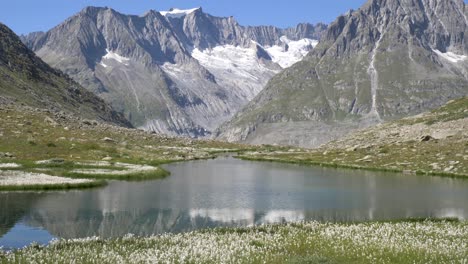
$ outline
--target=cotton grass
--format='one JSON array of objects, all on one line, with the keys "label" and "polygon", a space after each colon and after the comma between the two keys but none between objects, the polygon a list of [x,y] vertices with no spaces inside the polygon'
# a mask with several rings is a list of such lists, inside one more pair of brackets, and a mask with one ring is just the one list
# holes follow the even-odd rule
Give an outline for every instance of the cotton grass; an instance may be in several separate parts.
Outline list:
[{"label": "cotton grass", "polygon": [[9,169],[20,168],[21,166],[20,164],[14,163],[0,163],[0,169]]},{"label": "cotton grass", "polygon": [[60,189],[83,188],[88,188],[102,186],[106,184],[106,182],[101,180],[83,179],[75,179],[50,175],[42,173],[36,173],[14,170],[0,170],[0,191],[12,191],[35,190],[55,190]]},{"label": "cotton grass", "polygon": [[31,185],[54,184],[72,184],[89,183],[93,180],[85,179],[75,179],[55,176],[51,176],[46,174],[40,173],[35,173],[20,171],[11,171],[5,170],[7,171],[0,171],[0,186],[9,186],[13,185],[18,186]]},{"label": "cotton grass", "polygon": [[313,222],[294,224],[258,226],[249,228],[217,229],[177,234],[168,234],[146,238],[140,238],[129,235],[119,239],[103,240],[96,237],[81,239],[56,241],[47,247],[30,247],[13,252],[4,252],[0,262],[9,263],[74,263],[78,262],[93,263],[305,263],[444,263],[468,263],[468,224],[464,222],[440,221],[421,221],[419,222],[407,222],[346,224]]},{"label": "cotton grass", "polygon": [[92,162],[90,163],[78,163],[79,165],[103,167],[110,166],[114,167],[116,169],[100,169],[102,168],[97,169],[93,168],[77,169],[71,171],[72,174],[99,175],[115,175],[117,176],[128,175],[146,173],[152,172],[156,172],[160,169],[158,167],[147,165],[140,165],[124,163],[117,162],[112,164],[107,162]]}]

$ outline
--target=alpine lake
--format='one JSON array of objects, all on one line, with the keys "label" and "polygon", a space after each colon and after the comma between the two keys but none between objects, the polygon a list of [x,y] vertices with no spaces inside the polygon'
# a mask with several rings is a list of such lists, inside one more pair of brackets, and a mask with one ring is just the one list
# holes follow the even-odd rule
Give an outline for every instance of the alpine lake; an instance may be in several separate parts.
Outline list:
[{"label": "alpine lake", "polygon": [[167,233],[176,233],[218,227],[238,227],[259,225],[263,224],[307,221],[344,222],[381,221],[415,218],[449,218],[468,219],[468,180],[368,171],[326,168],[277,163],[244,161],[227,155],[213,160],[194,161],[169,164],[162,166],[172,174],[164,179],[148,181],[110,181],[106,187],[81,190],[38,192],[0,192],[0,199],[3,205],[0,212],[0,247],[6,250],[24,247],[34,242],[46,244],[55,238],[81,238],[97,236],[104,238],[120,237],[130,234],[145,236]]}]

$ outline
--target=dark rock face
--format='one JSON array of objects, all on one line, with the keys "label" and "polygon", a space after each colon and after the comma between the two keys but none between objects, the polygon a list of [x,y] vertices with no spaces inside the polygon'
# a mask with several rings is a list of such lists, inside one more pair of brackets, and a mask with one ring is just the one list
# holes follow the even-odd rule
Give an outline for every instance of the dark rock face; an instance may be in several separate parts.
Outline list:
[{"label": "dark rock face", "polygon": [[[53,66],[62,70],[89,90],[97,94],[117,109],[124,112],[133,125],[158,132],[176,135],[206,136],[220,124],[227,120],[253,97],[280,68],[274,63],[263,48],[281,43],[280,38],[285,35],[292,40],[298,40],[302,38],[318,38],[326,26],[302,24],[296,28],[282,29],[271,27],[242,27],[232,17],[226,18],[215,17],[203,12],[201,8],[180,12],[165,12],[150,11],[141,16],[124,15],[108,8],[88,7],[48,32],[23,36],[23,41],[29,45],[40,57]],[[250,56],[248,50],[252,49],[252,41],[260,45],[255,51],[257,57],[251,56],[249,60],[258,60],[261,69],[252,69],[232,61],[226,61],[233,69],[229,72],[223,69],[209,66],[219,64],[224,53],[237,52]],[[221,50],[213,60],[211,51],[224,46],[233,46],[227,51]],[[192,131],[204,131],[201,135]],[[200,58],[193,58],[195,52]]]},{"label": "dark rock face", "polygon": [[22,103],[33,107],[46,108],[58,111],[68,111],[84,118],[89,118],[125,126],[132,126],[121,114],[116,112],[100,98],[85,89],[62,72],[52,68],[38,57],[22,43],[19,37],[12,31],[4,25],[0,23],[0,95],[7,98],[0,101],[7,103]]},{"label": "dark rock face", "polygon": [[[294,126],[294,122],[353,122],[367,125],[422,112],[440,106],[451,99],[468,95],[468,70],[466,29],[468,25],[467,14],[463,0],[370,0],[359,9],[340,16],[328,28],[317,47],[301,62],[285,70],[270,80],[265,89],[240,113],[229,123],[224,125],[218,132],[220,138],[235,140],[241,139],[237,132],[250,127],[259,127],[264,124],[279,123]],[[261,141],[261,136],[254,133],[246,136],[244,132],[243,138],[256,138],[255,142]],[[307,131],[297,131],[307,137]],[[341,134],[349,132],[344,129]]]}]

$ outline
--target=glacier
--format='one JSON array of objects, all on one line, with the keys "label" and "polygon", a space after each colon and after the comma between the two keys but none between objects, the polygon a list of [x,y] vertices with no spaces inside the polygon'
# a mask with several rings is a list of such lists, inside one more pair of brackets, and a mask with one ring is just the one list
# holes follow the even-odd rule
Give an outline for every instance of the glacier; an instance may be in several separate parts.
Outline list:
[{"label": "glacier", "polygon": [[304,58],[319,42],[316,40],[306,38],[296,41],[290,40],[285,36],[281,36],[280,40],[283,44],[283,46],[277,45],[271,47],[267,47],[266,50],[272,58],[273,62],[277,63],[283,68],[287,68],[298,62]]}]

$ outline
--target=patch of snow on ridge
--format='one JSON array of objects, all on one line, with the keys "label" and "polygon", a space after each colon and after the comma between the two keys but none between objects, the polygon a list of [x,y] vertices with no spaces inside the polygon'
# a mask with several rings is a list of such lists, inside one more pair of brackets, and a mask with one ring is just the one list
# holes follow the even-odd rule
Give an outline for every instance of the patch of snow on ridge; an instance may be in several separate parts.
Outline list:
[{"label": "patch of snow on ridge", "polygon": [[[130,59],[120,55],[114,52],[109,50],[110,49],[106,49],[107,54],[102,57],[102,59],[110,60],[114,60],[126,66],[130,65],[128,63],[128,62]],[[108,67],[108,65],[107,65],[102,62],[100,64],[104,67]]]},{"label": "patch of snow on ridge", "polygon": [[287,51],[284,47],[277,45],[265,49],[270,55],[275,63],[277,63],[283,68],[287,68],[291,66],[304,58],[319,42],[316,40],[305,38],[297,41],[289,40],[286,36],[282,36],[280,40],[282,43],[288,46]]},{"label": "patch of snow on ridge", "polygon": [[166,17],[175,18],[180,18],[185,16],[199,9],[200,8],[196,8],[184,10],[175,8],[168,11],[160,11],[159,13],[164,16]]},{"label": "patch of snow on ridge", "polygon": [[467,56],[465,55],[459,55],[452,52],[450,52],[442,53],[441,51],[434,49],[433,50],[438,56],[443,58],[449,61],[455,63],[459,63],[457,62],[463,61],[467,59]]}]

